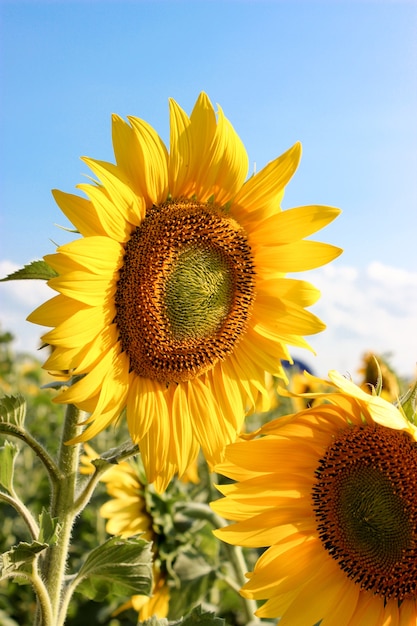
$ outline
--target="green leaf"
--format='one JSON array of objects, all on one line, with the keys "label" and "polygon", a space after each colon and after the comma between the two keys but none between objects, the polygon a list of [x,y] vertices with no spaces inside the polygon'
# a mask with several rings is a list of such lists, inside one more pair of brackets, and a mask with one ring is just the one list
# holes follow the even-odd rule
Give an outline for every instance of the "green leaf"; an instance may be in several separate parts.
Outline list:
[{"label": "green leaf", "polygon": [[32,563],[38,554],[48,548],[48,544],[35,541],[30,544],[26,542],[22,542],[15,546],[0,556],[0,579],[11,574],[21,572],[30,573],[32,570]]},{"label": "green leaf", "polygon": [[[209,611],[204,611],[201,606],[197,606],[184,617],[179,620],[169,622],[169,626],[225,626],[227,622],[222,618],[216,617],[214,613]],[[168,622],[163,619],[158,619],[153,617],[143,622],[143,626],[166,626]]]},{"label": "green leaf", "polygon": [[24,398],[20,393],[15,396],[5,396],[0,399],[0,422],[7,423],[13,423],[22,429],[26,414],[26,403]]},{"label": "green leaf", "polygon": [[15,271],[4,278],[0,279],[0,282],[3,282],[11,280],[28,279],[37,279],[48,280],[59,275],[43,260],[38,260],[32,262],[21,269]]},{"label": "green leaf", "polygon": [[208,611],[204,611],[201,606],[197,606],[187,615],[186,615],[181,623],[181,626],[225,626],[225,620],[222,618],[216,617],[214,613]]},{"label": "green leaf", "polygon": [[52,518],[49,512],[44,507],[42,512],[39,516],[39,524],[40,530],[39,537],[39,541],[47,543],[49,545],[54,545],[58,538],[62,525],[58,523],[58,518]]},{"label": "green leaf", "polygon": [[19,447],[15,444],[5,440],[5,445],[0,448],[0,483],[10,494],[13,490],[12,486],[13,482],[14,464],[16,457],[19,452]]},{"label": "green leaf", "polygon": [[417,382],[400,398],[399,403],[403,411],[409,422],[417,426]]},{"label": "green leaf", "polygon": [[145,595],[150,595],[152,588],[152,560],[151,543],[141,539],[124,539],[117,537],[113,537],[91,552],[82,566],[74,582],[77,591],[96,601],[104,601],[111,593],[118,596]]},{"label": "green leaf", "polygon": [[198,602],[202,602],[213,587],[216,579],[216,570],[207,562],[203,556],[195,554],[189,550],[184,550],[184,552],[178,554],[173,567],[175,576],[180,582],[179,586],[172,589],[170,593],[170,609],[174,615],[179,615],[184,614],[189,608]]}]

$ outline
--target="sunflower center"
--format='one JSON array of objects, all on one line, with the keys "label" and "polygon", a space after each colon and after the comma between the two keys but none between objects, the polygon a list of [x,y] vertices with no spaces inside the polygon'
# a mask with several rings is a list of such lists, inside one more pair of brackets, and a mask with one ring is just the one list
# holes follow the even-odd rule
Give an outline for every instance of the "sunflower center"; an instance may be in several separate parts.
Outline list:
[{"label": "sunflower center", "polygon": [[115,318],[122,347],[129,357],[131,372],[164,383],[188,381],[207,371],[233,351],[235,344],[246,329],[254,297],[254,267],[253,258],[245,231],[236,221],[215,205],[183,200],[163,204],[150,210],[142,224],[135,229],[126,245],[123,265],[120,270],[115,299],[117,313]]},{"label": "sunflower center", "polygon": [[229,312],[232,304],[233,284],[232,276],[227,259],[219,250],[190,247],[181,252],[173,264],[172,272],[166,283],[166,303],[168,320],[172,330],[173,337],[182,340],[194,338],[199,339],[209,336],[219,328]]},{"label": "sunflower center", "polygon": [[417,443],[406,433],[377,425],[373,427],[356,426],[342,432],[327,449],[320,461],[312,494],[319,535],[324,547],[344,572],[364,589],[381,596],[385,599],[394,598],[401,600],[415,596],[417,592],[417,492],[415,488],[417,473]]}]

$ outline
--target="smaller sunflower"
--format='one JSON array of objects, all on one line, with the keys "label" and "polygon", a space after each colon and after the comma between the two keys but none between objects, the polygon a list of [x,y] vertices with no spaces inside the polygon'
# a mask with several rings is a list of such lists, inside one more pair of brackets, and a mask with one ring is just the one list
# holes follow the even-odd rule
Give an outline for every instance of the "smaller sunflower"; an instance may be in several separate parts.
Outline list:
[{"label": "smaller sunflower", "polygon": [[[139,534],[143,539],[153,542],[155,551],[155,535],[152,518],[147,509],[144,481],[142,484],[138,473],[131,464],[125,461],[107,470],[101,479],[106,484],[107,492],[112,498],[100,507],[100,515],[107,520],[106,530],[109,534],[116,535],[126,538]],[[153,569],[154,584],[152,596],[135,595],[118,609],[115,614],[117,614],[132,607],[138,614],[138,620],[142,622],[154,615],[160,618],[166,617],[168,613],[170,595],[165,576],[159,566],[156,553]]]},{"label": "smaller sunflower", "polygon": [[[404,412],[379,396],[368,394],[336,372],[329,372],[330,393],[308,395],[321,402],[296,414],[280,418],[265,425],[259,432],[262,438],[231,444],[226,448],[226,461],[216,469],[237,482],[218,487],[226,497],[211,504],[215,512],[236,523],[215,532],[216,536],[229,543],[249,547],[268,548],[258,560],[241,592],[245,597],[267,601],[256,611],[260,618],[280,617],[280,626],[349,626],[416,626],[417,619],[417,427],[408,420]],[[312,377],[312,384],[326,383]]]},{"label": "smaller sunflower", "polygon": [[400,395],[400,381],[392,368],[384,357],[375,354],[371,352],[368,352],[363,355],[361,367],[358,371],[362,376],[362,380],[360,385],[362,389],[368,393],[373,393],[373,390],[381,385],[381,396],[388,401],[393,402],[397,401]]}]

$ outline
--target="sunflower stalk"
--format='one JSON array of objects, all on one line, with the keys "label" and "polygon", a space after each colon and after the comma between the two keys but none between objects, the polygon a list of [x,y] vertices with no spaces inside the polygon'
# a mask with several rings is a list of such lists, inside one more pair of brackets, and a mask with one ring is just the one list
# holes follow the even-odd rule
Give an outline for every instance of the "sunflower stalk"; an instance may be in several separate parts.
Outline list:
[{"label": "sunflower stalk", "polygon": [[78,495],[74,505],[75,511],[80,512],[85,508],[91,497],[102,476],[112,465],[116,465],[122,461],[132,457],[139,453],[139,447],[131,442],[125,442],[125,443],[102,454],[99,458],[92,461],[92,465],[96,468],[93,474],[86,483]]},{"label": "sunflower stalk", "polygon": [[[57,519],[60,526],[59,536],[55,544],[49,546],[42,568],[42,575],[50,600],[53,626],[63,626],[65,619],[60,610],[62,601],[65,571],[73,526],[78,512],[74,505],[76,497],[77,480],[79,457],[79,445],[66,445],[66,442],[80,434],[81,411],[69,404],[66,411],[58,459],[58,466],[60,473],[60,478],[52,492],[51,517]],[[40,613],[38,609],[36,626],[40,625]]]},{"label": "sunflower stalk", "polygon": [[37,539],[39,535],[39,528],[34,518],[29,510],[15,493],[10,494],[10,495],[0,491],[0,500],[3,501],[13,507],[23,520],[24,521],[33,540]]},{"label": "sunflower stalk", "polygon": [[41,444],[24,428],[9,422],[0,422],[0,435],[17,438],[25,443],[30,447],[42,463],[46,470],[47,470],[49,479],[53,488],[58,484],[60,477],[60,471],[53,459]]}]

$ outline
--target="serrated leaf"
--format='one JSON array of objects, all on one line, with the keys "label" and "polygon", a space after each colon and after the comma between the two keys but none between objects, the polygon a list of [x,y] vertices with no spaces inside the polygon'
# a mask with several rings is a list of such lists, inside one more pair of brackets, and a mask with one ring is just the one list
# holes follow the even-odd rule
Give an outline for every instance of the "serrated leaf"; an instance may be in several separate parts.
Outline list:
[{"label": "serrated leaf", "polygon": [[117,537],[113,537],[91,552],[82,566],[74,582],[77,591],[96,601],[102,601],[112,594],[120,596],[143,595],[150,595],[152,588],[152,560],[151,543],[141,539],[124,539]]},{"label": "serrated leaf", "polygon": [[202,610],[201,606],[197,606],[185,617],[182,623],[182,626],[225,626],[225,620],[222,618],[216,617],[214,613]]},{"label": "serrated leaf", "polygon": [[182,626],[225,626],[226,624],[225,619],[215,616],[214,612],[203,610],[201,606],[197,606],[181,620],[169,623],[173,626],[181,625]]},{"label": "serrated leaf", "polygon": [[35,541],[31,543],[22,542],[12,548],[8,551],[2,554],[0,558],[0,569],[1,577],[8,575],[14,572],[31,572],[33,561],[39,553],[48,548],[48,544]]},{"label": "serrated leaf", "polygon": [[39,526],[40,530],[39,535],[39,541],[46,543],[49,545],[54,545],[57,540],[62,526],[58,523],[58,518],[52,518],[48,510],[43,508],[42,512],[39,516]]},{"label": "serrated leaf", "polygon": [[10,494],[12,490],[14,467],[14,463],[17,455],[19,452],[19,447],[15,444],[9,441],[5,441],[5,445],[0,448],[0,483]]},{"label": "serrated leaf", "polygon": [[13,423],[20,427],[23,427],[26,414],[26,402],[24,398],[21,394],[17,394],[14,396],[3,396],[0,400],[0,421],[6,423]]},{"label": "serrated leaf", "polygon": [[31,279],[35,279],[48,280],[59,275],[43,260],[37,260],[26,265],[22,268],[16,271],[1,279],[0,278],[0,282],[3,282],[12,280]]},{"label": "serrated leaf", "polygon": [[177,555],[173,568],[175,576],[180,582],[180,587],[171,589],[170,598],[170,609],[174,614],[179,615],[186,613],[189,608],[204,599],[212,588],[216,578],[216,570],[201,556],[196,555],[189,551],[185,551]]}]

